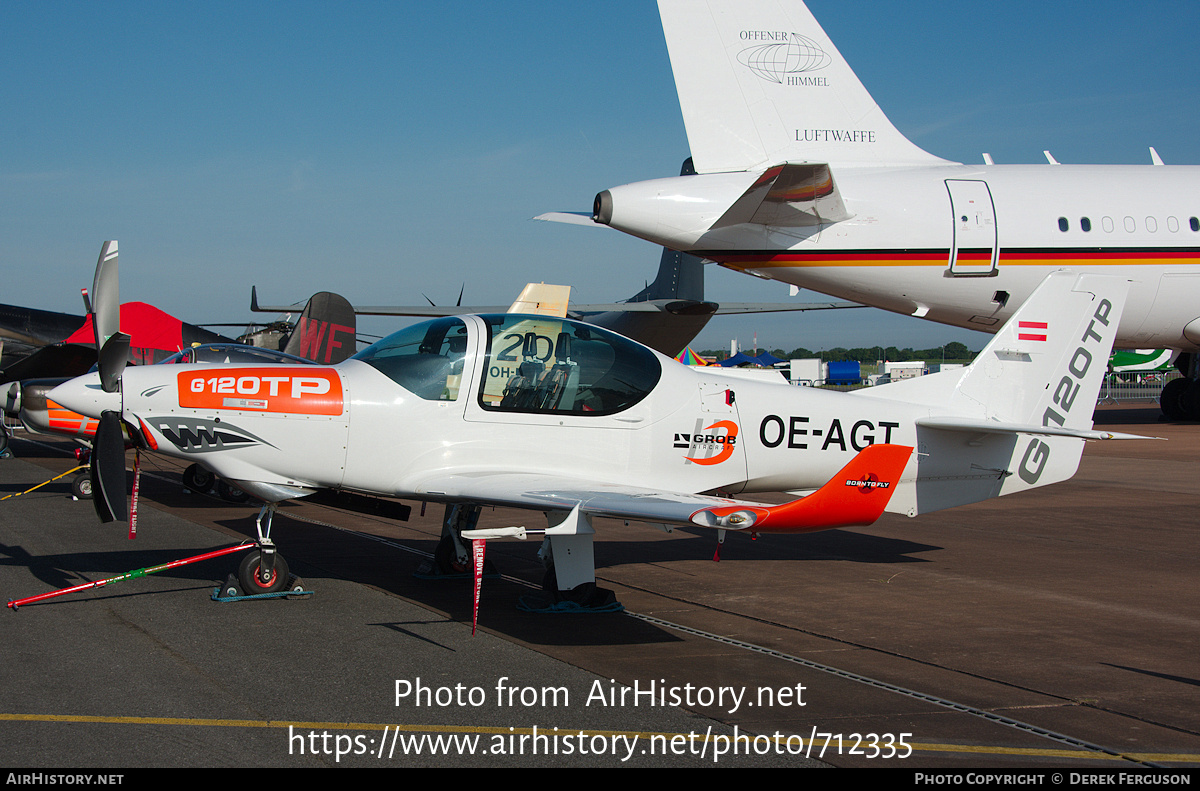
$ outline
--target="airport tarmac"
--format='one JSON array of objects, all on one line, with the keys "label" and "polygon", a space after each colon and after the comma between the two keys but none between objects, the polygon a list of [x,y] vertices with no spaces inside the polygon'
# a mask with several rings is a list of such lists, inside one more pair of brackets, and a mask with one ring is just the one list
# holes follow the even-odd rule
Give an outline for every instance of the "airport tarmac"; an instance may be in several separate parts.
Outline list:
[{"label": "airport tarmac", "polygon": [[[872,527],[797,536],[730,537],[714,564],[715,536],[702,530],[659,531],[609,520],[597,521],[597,577],[627,606],[626,614],[555,616],[522,612],[516,604],[538,588],[537,542],[489,541],[488,556],[504,576],[483,581],[478,634],[471,636],[471,587],[467,580],[431,582],[413,576],[437,543],[442,508],[433,504],[402,524],[305,503],[288,504],[275,519],[274,538],[291,567],[314,593],[306,599],[216,603],[208,597],[235,561],[217,558],[8,612],[0,649],[0,759],[7,766],[52,767],[225,766],[622,766],[1050,767],[1132,769],[1147,765],[1192,768],[1200,764],[1199,594],[1196,584],[1200,425],[1157,423],[1157,407],[1099,409],[1096,425],[1168,440],[1088,443],[1079,473],[1065,484],[913,519],[888,514]],[[70,500],[68,479],[0,503],[0,594],[11,600],[228,545],[252,533],[255,509],[183,492],[175,466],[144,456],[138,537],[129,542],[124,526],[98,525],[90,503]],[[15,441],[18,459],[0,461],[0,495],[18,492],[72,466],[66,443]],[[486,508],[480,524],[542,526],[539,513]],[[420,706],[396,688],[428,690]]]}]

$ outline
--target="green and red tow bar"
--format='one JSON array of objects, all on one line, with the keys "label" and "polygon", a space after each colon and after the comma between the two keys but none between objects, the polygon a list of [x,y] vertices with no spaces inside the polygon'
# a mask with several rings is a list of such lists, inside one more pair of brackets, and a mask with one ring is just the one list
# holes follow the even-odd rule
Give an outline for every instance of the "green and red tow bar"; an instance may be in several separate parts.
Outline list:
[{"label": "green and red tow bar", "polygon": [[240,544],[190,557],[172,561],[155,566],[138,569],[113,577],[21,599],[8,601],[7,606],[14,611],[23,605],[56,597],[79,591],[101,587],[115,582],[147,576],[165,570],[229,554],[254,547],[255,542],[245,542]]}]

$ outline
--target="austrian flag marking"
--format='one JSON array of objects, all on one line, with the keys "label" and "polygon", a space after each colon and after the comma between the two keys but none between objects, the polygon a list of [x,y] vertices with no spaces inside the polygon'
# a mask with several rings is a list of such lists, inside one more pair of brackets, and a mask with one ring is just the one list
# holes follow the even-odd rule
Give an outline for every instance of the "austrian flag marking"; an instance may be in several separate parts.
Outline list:
[{"label": "austrian flag marking", "polygon": [[1018,321],[1018,340],[1037,341],[1047,341],[1048,322]]}]

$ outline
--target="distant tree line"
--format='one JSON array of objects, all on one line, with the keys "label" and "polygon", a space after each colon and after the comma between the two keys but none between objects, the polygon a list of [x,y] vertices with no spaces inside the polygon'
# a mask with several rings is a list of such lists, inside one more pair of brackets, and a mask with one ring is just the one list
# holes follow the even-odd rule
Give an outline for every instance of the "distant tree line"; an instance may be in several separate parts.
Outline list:
[{"label": "distant tree line", "polygon": [[[787,351],[780,349],[771,349],[769,353],[782,359],[811,359],[818,358],[825,362],[835,362],[854,361],[871,364],[879,360],[894,362],[914,361],[967,363],[971,361],[978,352],[972,352],[964,343],[952,342],[942,346],[918,350],[909,348],[883,347],[879,346],[847,349],[841,347],[815,352],[802,347]],[[729,357],[728,350],[704,350],[700,354],[707,358],[714,358],[720,361]]]}]

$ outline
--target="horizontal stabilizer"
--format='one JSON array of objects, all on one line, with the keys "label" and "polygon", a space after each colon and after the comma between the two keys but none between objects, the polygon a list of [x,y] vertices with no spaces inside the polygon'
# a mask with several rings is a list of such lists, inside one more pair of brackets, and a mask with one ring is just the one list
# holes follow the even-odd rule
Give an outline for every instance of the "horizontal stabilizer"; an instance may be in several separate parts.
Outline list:
[{"label": "horizontal stabilizer", "polygon": [[535,220],[581,225],[600,228],[605,226],[594,221],[590,213],[556,212],[548,212],[531,218]]},{"label": "horizontal stabilizer", "polygon": [[1138,435],[1103,431],[1063,428],[1033,424],[1022,424],[948,417],[934,417],[930,418],[918,418],[915,422],[918,427],[973,433],[1014,434],[1019,433],[1048,436],[1065,436],[1091,440],[1128,439],[1162,439]]},{"label": "horizontal stabilizer", "polygon": [[825,164],[783,164],[767,169],[746,191],[710,228],[715,229],[745,223],[784,227],[815,226],[849,219],[852,215],[847,211],[832,176],[829,166]]}]

